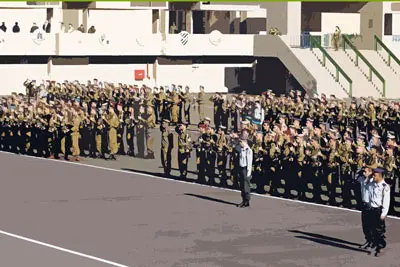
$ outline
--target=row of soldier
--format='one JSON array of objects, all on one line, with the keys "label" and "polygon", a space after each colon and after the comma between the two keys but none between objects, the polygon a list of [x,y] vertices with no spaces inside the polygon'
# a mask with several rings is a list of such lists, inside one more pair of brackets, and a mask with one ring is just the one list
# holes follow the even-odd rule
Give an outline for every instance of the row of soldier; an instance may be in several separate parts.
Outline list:
[{"label": "row of soldier", "polygon": [[[342,185],[344,195],[349,194],[355,169],[362,162],[373,160],[377,164],[386,165],[389,177],[395,178],[399,154],[395,140],[399,140],[399,103],[367,99],[361,99],[360,104],[353,100],[350,105],[333,97],[328,100],[323,96],[319,99],[312,99],[297,92],[291,92],[286,96],[277,97],[269,91],[259,96],[254,97],[241,94],[228,99],[226,95],[216,94],[210,98],[214,105],[214,127],[210,127],[210,119],[205,119],[199,124],[200,138],[195,144],[196,158],[200,178],[213,178],[217,173],[224,181],[235,176],[234,146],[239,136],[247,136],[253,145],[255,157],[253,178],[271,185],[274,191],[277,187],[276,182],[281,178],[286,178],[288,189],[300,188],[301,195],[304,196],[304,186],[308,179],[329,185],[332,199],[335,185]],[[21,153],[34,153],[57,158],[61,152],[67,158],[71,151],[74,160],[78,158],[82,151],[87,151],[92,156],[109,154],[112,159],[118,153],[135,153],[134,135],[137,139],[137,149],[141,155],[154,158],[154,129],[159,121],[163,120],[161,131],[168,128],[168,124],[176,125],[185,122],[174,130],[179,133],[178,146],[178,161],[182,176],[186,176],[188,162],[193,145],[186,127],[190,122],[191,105],[196,105],[200,118],[204,118],[205,93],[203,88],[193,98],[188,89],[182,90],[182,86],[150,89],[146,87],[104,84],[95,80],[85,85],[74,82],[55,83],[47,82],[39,86],[31,81],[26,81],[27,97],[13,95],[3,101],[1,121],[1,145],[3,149]],[[169,152],[167,138],[162,138],[162,156],[167,175],[170,171]],[[126,135],[126,143],[122,140]],[[234,171],[227,172],[227,168]]]}]

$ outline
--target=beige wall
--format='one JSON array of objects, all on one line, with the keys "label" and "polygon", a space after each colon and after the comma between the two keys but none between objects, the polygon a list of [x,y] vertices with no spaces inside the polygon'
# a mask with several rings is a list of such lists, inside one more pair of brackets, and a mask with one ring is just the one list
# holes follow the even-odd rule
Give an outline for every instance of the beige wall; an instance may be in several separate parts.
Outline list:
[{"label": "beige wall", "polygon": [[[63,21],[66,29],[67,31],[68,29],[68,25],[71,23],[75,29],[79,27],[82,22],[83,15],[81,14],[83,13],[82,10],[72,9],[64,10],[66,9],[62,10],[62,23]],[[60,25],[56,25],[54,26],[58,26]]]},{"label": "beige wall", "polygon": [[[361,27],[360,32],[361,38],[356,39],[355,44],[358,49],[364,49],[369,50],[374,48],[374,35],[376,35],[380,38],[382,38],[383,32],[382,33],[383,25],[383,7],[382,2],[368,2],[360,11],[361,16],[360,27]],[[370,22],[372,19],[372,28]]]}]

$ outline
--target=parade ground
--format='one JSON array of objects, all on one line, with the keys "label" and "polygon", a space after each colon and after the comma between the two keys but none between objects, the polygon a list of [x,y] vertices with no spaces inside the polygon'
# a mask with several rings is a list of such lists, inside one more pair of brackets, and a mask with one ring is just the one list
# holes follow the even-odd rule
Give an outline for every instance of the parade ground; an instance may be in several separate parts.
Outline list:
[{"label": "parade ground", "polygon": [[121,157],[118,161],[88,160],[81,163],[74,163],[0,153],[1,178],[0,205],[1,213],[0,230],[0,265],[9,267],[20,266],[70,266],[193,267],[202,266],[206,267],[327,266],[398,266],[400,255],[400,220],[391,217],[386,220],[388,247],[385,254],[378,258],[358,247],[363,241],[359,212],[259,195],[253,196],[250,208],[241,209],[234,206],[241,201],[240,193],[236,191],[157,177],[153,174],[133,171],[137,165],[142,169],[155,169],[157,164],[144,160]]}]

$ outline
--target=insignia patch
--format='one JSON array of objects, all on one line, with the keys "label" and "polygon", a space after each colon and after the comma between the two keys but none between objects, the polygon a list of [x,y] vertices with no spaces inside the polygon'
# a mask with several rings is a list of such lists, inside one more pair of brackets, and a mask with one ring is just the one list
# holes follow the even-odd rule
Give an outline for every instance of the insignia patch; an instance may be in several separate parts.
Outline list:
[{"label": "insignia patch", "polygon": [[32,34],[32,39],[35,44],[40,45],[45,39],[45,33],[42,29],[39,29],[35,30]]}]

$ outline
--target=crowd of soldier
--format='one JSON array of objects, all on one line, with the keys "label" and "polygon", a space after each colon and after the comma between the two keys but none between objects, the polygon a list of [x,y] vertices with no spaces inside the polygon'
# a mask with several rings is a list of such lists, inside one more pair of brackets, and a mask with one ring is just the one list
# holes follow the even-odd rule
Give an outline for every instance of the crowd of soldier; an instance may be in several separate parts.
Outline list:
[{"label": "crowd of soldier", "polygon": [[[236,95],[229,99],[223,94],[216,94],[207,100],[202,86],[197,94],[190,94],[188,87],[177,86],[153,88],[102,83],[96,80],[85,84],[66,81],[62,83],[48,81],[39,86],[33,81],[25,81],[26,95],[13,95],[2,99],[0,125],[0,145],[2,150],[25,154],[56,158],[63,154],[65,159],[79,160],[80,155],[115,159],[117,154],[135,155],[135,146],[140,157],[154,158],[154,130],[160,122],[161,140],[161,160],[166,175],[170,175],[174,132],[178,135],[177,156],[181,177],[186,178],[189,158],[194,148],[199,179],[213,181],[217,176],[224,184],[229,180],[236,184],[237,152],[235,148],[242,137],[247,138],[254,154],[253,173],[253,183],[271,186],[271,193],[275,193],[281,178],[285,180],[285,193],[289,198],[291,189],[297,189],[300,198],[304,198],[307,183],[313,183],[316,197],[320,192],[322,184],[329,188],[330,200],[334,203],[336,187],[341,187],[345,206],[350,205],[350,193],[354,186],[354,173],[365,164],[384,168],[393,193],[398,180],[399,148],[396,142],[400,136],[399,126],[400,118],[399,103],[368,99],[353,100],[350,104],[332,97],[310,98],[299,91],[277,97],[270,90],[259,96]],[[192,141],[187,127],[191,122],[191,108],[194,104],[200,117],[198,140]],[[209,99],[214,105],[213,126],[210,118],[204,117],[204,105]]]},{"label": "crowd of soldier", "polygon": [[395,193],[399,175],[398,167],[400,163],[399,147],[396,142],[399,138],[400,111],[398,103],[362,98],[358,104],[354,98],[349,105],[335,98],[328,99],[324,96],[320,99],[310,99],[299,92],[291,92],[287,97],[277,97],[270,91],[258,97],[242,95],[232,98],[231,102],[227,101],[223,95],[218,94],[211,98],[214,103],[214,127],[210,126],[211,118],[206,118],[198,125],[200,136],[194,144],[196,151],[196,158],[199,179],[213,181],[217,175],[224,183],[229,179],[237,183],[237,148],[240,138],[245,137],[253,150],[253,182],[261,186],[269,185],[271,194],[277,193],[282,178],[285,182],[285,196],[291,197],[290,190],[298,190],[299,198],[304,200],[308,182],[313,184],[315,201],[323,201],[319,198],[322,186],[328,187],[329,202],[336,204],[336,188],[341,187],[344,206],[351,207],[352,189],[356,192],[357,202],[360,206],[360,188],[355,179],[355,173],[366,165],[372,168],[384,168],[386,180],[391,184],[392,199]]}]

